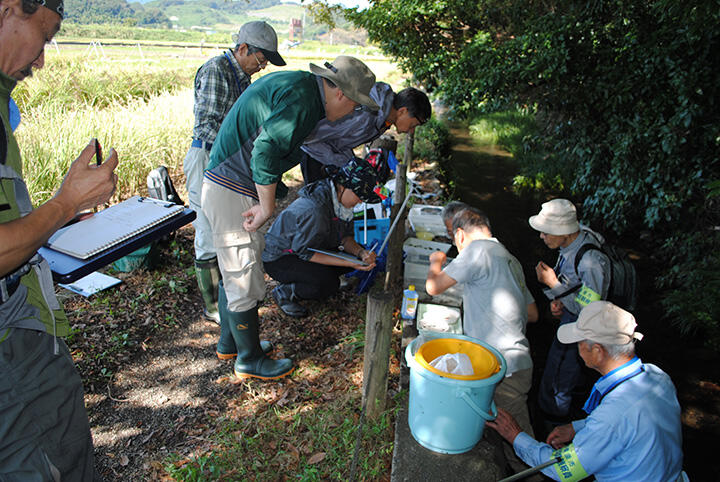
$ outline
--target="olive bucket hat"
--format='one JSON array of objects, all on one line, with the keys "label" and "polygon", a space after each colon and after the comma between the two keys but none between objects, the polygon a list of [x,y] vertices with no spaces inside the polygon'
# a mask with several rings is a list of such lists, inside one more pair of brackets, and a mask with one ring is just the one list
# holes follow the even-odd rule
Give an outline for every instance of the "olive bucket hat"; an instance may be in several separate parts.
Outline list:
[{"label": "olive bucket hat", "polygon": [[378,110],[379,106],[369,95],[371,90],[375,84],[375,75],[363,62],[354,57],[340,55],[331,63],[325,61],[325,68],[316,65],[312,63],[309,64],[310,70],[315,74],[329,80],[337,86],[342,91],[345,96],[358,103],[374,111]]}]

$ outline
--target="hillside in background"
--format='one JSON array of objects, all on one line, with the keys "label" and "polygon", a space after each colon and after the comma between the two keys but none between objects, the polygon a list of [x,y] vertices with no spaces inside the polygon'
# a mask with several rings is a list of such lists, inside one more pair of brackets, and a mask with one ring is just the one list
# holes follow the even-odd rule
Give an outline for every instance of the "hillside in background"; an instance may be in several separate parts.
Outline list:
[{"label": "hillside in background", "polygon": [[237,0],[233,1],[217,0],[142,0],[129,3],[125,0],[66,0],[66,24],[87,25],[122,25],[130,27],[137,26],[180,31],[193,30],[202,31],[207,33],[235,31],[239,25],[252,20],[265,20],[273,26],[281,39],[287,39],[290,21],[295,18],[304,20],[304,39],[309,40],[313,39],[364,45],[366,40],[364,33],[360,33],[344,18],[337,19],[337,27],[332,33],[326,25],[314,22],[311,15],[306,15],[305,7],[297,3],[284,3],[280,0]]}]

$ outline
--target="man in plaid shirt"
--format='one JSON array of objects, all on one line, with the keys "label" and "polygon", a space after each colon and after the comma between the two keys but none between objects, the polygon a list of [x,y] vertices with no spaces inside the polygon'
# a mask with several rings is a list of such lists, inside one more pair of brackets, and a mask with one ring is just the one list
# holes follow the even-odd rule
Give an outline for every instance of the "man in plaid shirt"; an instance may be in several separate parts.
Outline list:
[{"label": "man in plaid shirt", "polygon": [[198,214],[193,224],[195,228],[195,264],[198,286],[204,302],[204,317],[219,322],[217,304],[220,275],[210,227],[200,205],[203,177],[203,173],[209,162],[209,153],[221,124],[231,107],[250,84],[252,75],[264,68],[268,62],[278,66],[287,65],[277,51],[277,35],[273,28],[264,21],[254,21],[243,24],[238,33],[233,36],[235,47],[203,64],[196,73],[194,84],[194,112],[195,120],[192,143],[184,161],[184,170],[190,207]]}]

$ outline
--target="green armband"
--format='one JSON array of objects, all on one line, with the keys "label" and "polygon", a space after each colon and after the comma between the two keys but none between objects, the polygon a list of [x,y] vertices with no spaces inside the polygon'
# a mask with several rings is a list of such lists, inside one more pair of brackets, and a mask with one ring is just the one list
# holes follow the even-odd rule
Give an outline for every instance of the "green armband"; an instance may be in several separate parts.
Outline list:
[{"label": "green armband", "polygon": [[601,300],[601,295],[585,285],[582,285],[581,289],[579,290],[575,300],[579,304],[584,307],[588,304],[592,302]]},{"label": "green armband", "polygon": [[555,464],[556,471],[561,481],[573,482],[580,481],[589,476],[580,463],[573,444],[572,444],[557,450],[552,453],[553,458],[559,456],[562,460]]}]

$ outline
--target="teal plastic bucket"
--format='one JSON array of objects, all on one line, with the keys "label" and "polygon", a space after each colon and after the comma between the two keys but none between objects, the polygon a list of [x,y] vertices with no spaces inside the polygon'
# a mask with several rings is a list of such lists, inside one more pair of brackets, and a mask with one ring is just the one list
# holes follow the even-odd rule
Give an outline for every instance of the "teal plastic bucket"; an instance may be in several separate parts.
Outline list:
[{"label": "teal plastic bucket", "polygon": [[[496,385],[503,380],[507,368],[505,359],[495,348],[474,338],[463,335],[443,333],[438,336],[416,338],[405,350],[405,357],[410,370],[409,414],[408,421],[412,435],[419,444],[433,451],[446,454],[457,454],[466,452],[472,449],[482,437],[486,420],[494,420],[497,414],[493,398]],[[465,340],[485,348],[497,358],[501,369],[487,378],[475,380],[463,380],[439,375],[426,368],[415,359],[415,354],[424,343],[437,338]]]}]

